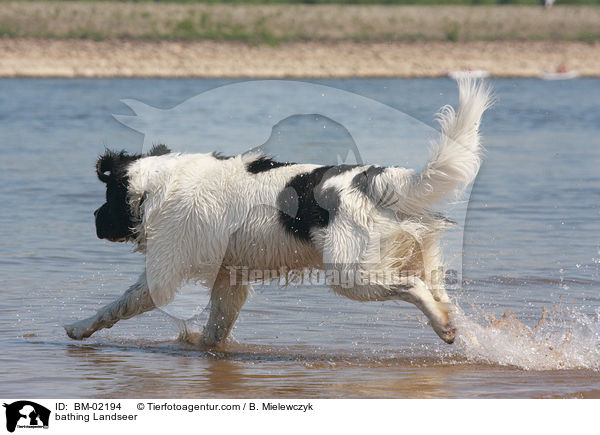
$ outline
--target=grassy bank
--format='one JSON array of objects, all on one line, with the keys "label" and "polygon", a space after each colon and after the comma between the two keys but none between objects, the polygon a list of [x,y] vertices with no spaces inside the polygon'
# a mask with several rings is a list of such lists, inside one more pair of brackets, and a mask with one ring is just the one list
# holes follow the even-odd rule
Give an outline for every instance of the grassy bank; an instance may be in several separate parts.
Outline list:
[{"label": "grassy bank", "polygon": [[540,7],[516,6],[492,6],[480,7],[458,6],[400,6],[376,5],[367,7],[358,5],[244,5],[183,3],[58,2],[4,2],[0,3],[0,36],[12,38],[77,39],[107,40],[114,39],[143,40],[196,40],[237,41],[272,44],[300,41],[344,41],[367,42],[390,41],[485,41],[500,40],[523,41],[600,41],[600,8],[592,6],[562,6],[546,10]]}]

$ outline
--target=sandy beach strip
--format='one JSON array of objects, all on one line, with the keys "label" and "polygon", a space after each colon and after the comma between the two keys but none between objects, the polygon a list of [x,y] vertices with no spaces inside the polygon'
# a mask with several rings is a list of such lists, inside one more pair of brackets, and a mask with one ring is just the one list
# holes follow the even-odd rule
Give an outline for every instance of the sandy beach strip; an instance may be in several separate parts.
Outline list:
[{"label": "sandy beach strip", "polygon": [[482,69],[497,77],[539,77],[544,70],[554,70],[562,63],[584,76],[600,77],[600,42],[547,41],[399,42],[295,42],[276,45],[253,45],[237,42],[195,41],[180,42],[107,40],[103,41],[77,40],[54,40],[15,38],[0,38],[0,77],[247,77],[251,78],[312,77],[431,77],[444,76],[448,70]]}]

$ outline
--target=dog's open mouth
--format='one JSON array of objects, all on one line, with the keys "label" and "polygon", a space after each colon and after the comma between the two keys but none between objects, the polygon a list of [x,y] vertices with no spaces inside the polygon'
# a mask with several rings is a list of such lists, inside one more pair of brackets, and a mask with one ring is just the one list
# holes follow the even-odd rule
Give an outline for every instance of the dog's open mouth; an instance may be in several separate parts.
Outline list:
[{"label": "dog's open mouth", "polygon": [[122,238],[111,239],[107,239],[112,242],[116,242],[120,243],[122,242],[126,242],[127,239],[124,237],[120,237]]}]

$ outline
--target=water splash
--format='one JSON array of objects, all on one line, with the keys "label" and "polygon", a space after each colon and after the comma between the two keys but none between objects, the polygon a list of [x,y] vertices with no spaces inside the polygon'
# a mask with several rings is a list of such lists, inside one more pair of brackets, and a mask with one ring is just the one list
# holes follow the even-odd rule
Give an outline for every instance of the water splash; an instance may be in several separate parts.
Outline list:
[{"label": "water splash", "polygon": [[590,369],[600,371],[600,308],[596,309],[594,315],[584,314],[579,308],[567,307],[559,303],[550,310],[543,308],[542,313],[535,326],[527,326],[510,312],[505,312],[499,319],[474,307],[475,315],[469,316],[458,306],[456,310],[455,321],[460,332],[455,343],[469,361],[514,366],[528,370]]}]

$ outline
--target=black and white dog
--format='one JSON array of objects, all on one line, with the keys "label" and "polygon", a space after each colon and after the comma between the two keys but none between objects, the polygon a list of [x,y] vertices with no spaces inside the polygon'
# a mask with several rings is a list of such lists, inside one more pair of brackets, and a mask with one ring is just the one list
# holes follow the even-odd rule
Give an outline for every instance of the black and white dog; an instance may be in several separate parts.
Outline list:
[{"label": "black and white dog", "polygon": [[148,155],[131,155],[107,151],[97,162],[98,177],[107,185],[106,202],[95,212],[97,236],[112,241],[133,241],[146,256],[146,269],[137,282],[117,300],[99,310],[96,315],[64,327],[72,339],[84,339],[98,330],[171,302],[183,281],[198,281],[211,288],[209,319],[202,336],[204,344],[215,347],[226,340],[246,299],[249,283],[239,277],[239,271],[274,271],[281,275],[304,273],[311,270],[326,270],[344,280],[331,280],[331,286],[336,293],[358,301],[403,300],[416,305],[428,318],[435,332],[448,344],[454,341],[456,331],[450,320],[449,299],[444,288],[439,235],[451,223],[434,211],[432,205],[473,180],[479,170],[481,149],[478,132],[481,116],[490,103],[489,89],[471,80],[459,81],[459,106],[457,112],[447,105],[440,111],[441,136],[426,167],[420,174],[406,168],[350,165],[326,166],[277,162],[256,152],[227,158],[217,154],[172,154],[164,145],[154,147]]}]

